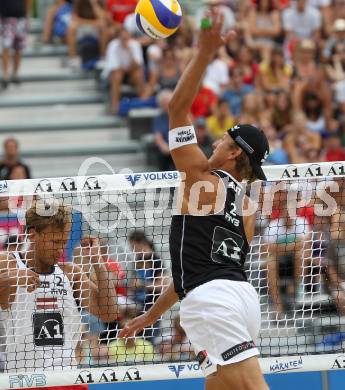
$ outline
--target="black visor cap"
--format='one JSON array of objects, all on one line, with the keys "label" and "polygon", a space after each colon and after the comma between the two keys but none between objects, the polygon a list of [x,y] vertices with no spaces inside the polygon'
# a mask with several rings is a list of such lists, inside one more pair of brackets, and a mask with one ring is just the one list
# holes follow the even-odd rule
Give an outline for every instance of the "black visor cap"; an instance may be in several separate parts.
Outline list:
[{"label": "black visor cap", "polygon": [[263,131],[252,125],[246,124],[241,125],[236,125],[227,132],[234,141],[246,154],[249,158],[252,169],[258,179],[266,181],[267,179],[265,174],[262,168],[262,165],[265,161],[269,153],[269,146],[267,138]]}]

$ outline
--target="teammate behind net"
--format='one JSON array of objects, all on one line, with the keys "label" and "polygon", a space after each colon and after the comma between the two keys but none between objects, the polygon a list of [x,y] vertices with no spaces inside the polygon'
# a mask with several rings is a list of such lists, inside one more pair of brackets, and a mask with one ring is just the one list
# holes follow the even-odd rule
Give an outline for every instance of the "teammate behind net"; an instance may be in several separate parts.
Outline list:
[{"label": "teammate behind net", "polygon": [[248,206],[249,201],[240,182],[244,180],[251,181],[257,179],[266,180],[261,166],[269,152],[268,142],[262,131],[250,125],[241,125],[229,130],[214,146],[213,156],[208,160],[197,145],[196,136],[189,117],[189,111],[197,92],[205,70],[220,48],[225,44],[227,39],[221,36],[223,21],[221,16],[215,12],[207,28],[201,31],[198,50],[186,69],[174,93],[170,106],[170,126],[169,141],[171,153],[176,167],[185,177],[181,190],[182,204],[177,206],[179,214],[173,217],[170,234],[170,249],[172,264],[173,282],[146,314],[129,322],[119,335],[125,337],[131,336],[144,327],[154,322],[177,301],[181,300],[181,324],[194,347],[197,357],[207,378],[207,390],[244,389],[267,390],[258,362],[258,351],[255,344],[260,328],[260,305],[255,289],[247,282],[244,264],[254,232],[255,216],[243,216],[241,208]]},{"label": "teammate behind net", "polygon": [[0,302],[6,335],[6,358],[5,371],[10,372],[19,370],[28,371],[43,369],[70,369],[77,366],[75,351],[81,336],[81,322],[79,309],[83,308],[106,323],[116,320],[118,308],[115,295],[115,288],[102,261],[99,251],[99,243],[96,238],[86,237],[81,240],[82,253],[93,266],[96,278],[93,282],[81,270],[80,266],[70,263],[60,263],[59,261],[63,256],[71,229],[71,213],[68,207],[61,205],[52,212],[44,202],[39,201],[26,211],[26,231],[30,245],[29,250],[24,254],[17,252],[8,252],[0,256],[0,269],[2,277],[7,279],[7,288],[1,288]]}]

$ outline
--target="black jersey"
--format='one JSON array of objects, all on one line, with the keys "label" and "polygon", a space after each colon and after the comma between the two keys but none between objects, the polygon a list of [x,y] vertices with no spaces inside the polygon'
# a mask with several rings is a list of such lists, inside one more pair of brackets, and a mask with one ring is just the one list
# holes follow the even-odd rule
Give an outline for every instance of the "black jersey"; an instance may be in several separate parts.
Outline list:
[{"label": "black jersey", "polygon": [[217,279],[223,279],[239,281],[247,281],[244,264],[249,248],[244,228],[242,213],[238,213],[238,208],[242,206],[242,202],[245,192],[241,185],[230,175],[217,169],[213,173],[221,178],[227,186],[227,194],[223,211],[217,214],[204,216],[174,215],[172,219],[170,234],[170,251],[172,263],[172,272],[175,289],[181,300],[189,290],[207,282]]}]

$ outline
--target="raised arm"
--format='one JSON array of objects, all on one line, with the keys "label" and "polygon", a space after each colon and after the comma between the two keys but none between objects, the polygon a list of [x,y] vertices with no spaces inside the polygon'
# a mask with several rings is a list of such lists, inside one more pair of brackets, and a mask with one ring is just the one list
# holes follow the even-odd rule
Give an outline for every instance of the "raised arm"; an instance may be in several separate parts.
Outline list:
[{"label": "raised arm", "polygon": [[211,16],[212,22],[212,26],[206,29],[202,29],[199,36],[199,41],[198,48],[189,64],[185,70],[174,92],[173,97],[169,105],[170,131],[169,135],[171,154],[178,171],[186,173],[187,181],[194,182],[201,180],[208,179],[209,171],[209,165],[206,157],[196,143],[196,138],[189,113],[193,102],[197,94],[206,69],[217,53],[220,47],[224,46],[226,39],[220,35],[223,23],[223,17],[216,13]]}]

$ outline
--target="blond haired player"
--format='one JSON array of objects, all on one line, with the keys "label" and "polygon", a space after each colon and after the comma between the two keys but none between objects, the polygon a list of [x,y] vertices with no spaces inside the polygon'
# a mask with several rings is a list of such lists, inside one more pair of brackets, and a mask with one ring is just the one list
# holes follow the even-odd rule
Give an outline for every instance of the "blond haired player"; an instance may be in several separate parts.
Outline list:
[{"label": "blond haired player", "polygon": [[243,217],[242,208],[248,201],[240,181],[266,178],[261,167],[269,152],[268,142],[262,131],[250,125],[240,125],[230,129],[214,146],[214,153],[208,161],[197,144],[195,132],[189,117],[189,111],[207,67],[227,39],[220,35],[223,22],[220,15],[215,12],[200,33],[198,50],[186,69],[174,93],[170,106],[170,122],[169,143],[172,156],[177,169],[186,176],[181,188],[183,200],[179,215],[173,215],[170,234],[170,249],[172,264],[173,282],[147,313],[129,322],[119,335],[123,337],[130,337],[140,329],[154,322],[177,301],[181,301],[180,312],[181,324],[194,347],[198,359],[207,378],[206,385],[208,390],[268,390],[258,363],[258,351],[255,344],[260,328],[260,307],[256,291],[247,281],[244,269],[244,262],[253,236],[255,216]]},{"label": "blond haired player", "polygon": [[24,259],[19,252],[3,254],[0,259],[0,273],[6,271],[9,282],[9,288],[1,290],[0,302],[6,334],[6,371],[32,371],[40,369],[69,369],[78,365],[75,359],[75,350],[81,335],[79,308],[84,308],[104,322],[110,322],[116,319],[118,310],[113,282],[109,280],[108,273],[100,258],[98,240],[90,237],[84,238],[81,242],[83,256],[87,256],[95,271],[97,282],[90,281],[77,265],[69,263],[58,263],[63,255],[71,230],[71,212],[66,206],[60,205],[53,212],[43,203],[39,201],[26,211],[26,230],[31,246]]}]

